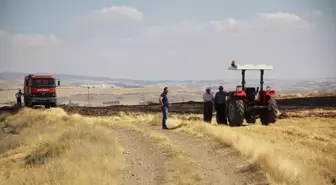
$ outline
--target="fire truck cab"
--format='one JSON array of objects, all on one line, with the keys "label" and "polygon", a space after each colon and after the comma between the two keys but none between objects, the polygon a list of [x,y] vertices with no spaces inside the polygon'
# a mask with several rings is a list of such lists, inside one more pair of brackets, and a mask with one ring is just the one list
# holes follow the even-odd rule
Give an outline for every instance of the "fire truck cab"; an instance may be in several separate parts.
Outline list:
[{"label": "fire truck cab", "polygon": [[[36,105],[43,105],[47,108],[54,107],[56,107],[57,102],[56,87],[56,80],[54,76],[49,74],[45,75],[38,75],[30,74],[24,77],[24,105],[27,107],[33,107]],[[57,85],[60,86],[60,80],[58,80]]]}]

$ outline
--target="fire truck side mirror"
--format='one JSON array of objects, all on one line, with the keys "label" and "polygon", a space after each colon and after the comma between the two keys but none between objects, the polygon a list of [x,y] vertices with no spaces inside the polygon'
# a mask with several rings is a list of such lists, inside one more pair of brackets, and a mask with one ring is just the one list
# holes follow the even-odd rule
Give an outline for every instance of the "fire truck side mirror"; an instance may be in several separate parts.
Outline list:
[{"label": "fire truck side mirror", "polygon": [[58,80],[58,86],[60,86],[60,80]]}]

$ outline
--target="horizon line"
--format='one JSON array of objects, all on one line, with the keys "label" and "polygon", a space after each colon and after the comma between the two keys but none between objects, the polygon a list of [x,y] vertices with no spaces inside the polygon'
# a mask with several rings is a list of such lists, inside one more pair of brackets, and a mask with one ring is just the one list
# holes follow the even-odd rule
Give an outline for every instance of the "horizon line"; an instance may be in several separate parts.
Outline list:
[{"label": "horizon line", "polygon": [[[76,77],[77,75],[77,77],[100,78],[105,78],[111,80],[122,80],[141,81],[150,81],[155,82],[166,81],[171,82],[175,81],[179,82],[184,81],[220,81],[225,80],[225,78],[220,79],[216,78],[212,79],[168,79],[167,80],[161,79],[154,80],[142,79],[131,78],[119,77],[117,77],[100,76],[92,75],[77,74],[73,73],[71,74],[67,73],[49,73],[55,76],[60,75],[68,75]],[[267,78],[267,80],[314,80],[331,79],[335,78],[336,80],[336,76],[331,76],[329,77],[307,78],[302,77],[292,78],[281,77],[279,78]],[[0,74],[5,73],[22,74],[26,75],[27,74],[34,74],[34,73],[7,71],[0,71]],[[241,78],[239,77],[235,77],[233,78],[226,78],[226,79],[231,80],[241,80]],[[258,80],[261,78],[253,77],[249,78],[249,79],[254,80]],[[245,81],[248,81],[248,78],[247,80]]]}]

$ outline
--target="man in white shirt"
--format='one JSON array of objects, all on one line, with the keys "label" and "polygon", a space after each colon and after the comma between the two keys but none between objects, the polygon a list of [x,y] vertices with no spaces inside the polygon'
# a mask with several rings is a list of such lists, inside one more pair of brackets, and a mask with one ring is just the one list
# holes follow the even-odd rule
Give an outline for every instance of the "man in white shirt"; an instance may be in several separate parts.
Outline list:
[{"label": "man in white shirt", "polygon": [[213,111],[213,103],[214,97],[212,93],[211,92],[210,93],[211,89],[210,87],[206,87],[206,91],[203,95],[204,106],[204,110],[203,114],[204,118],[203,117],[204,122],[206,122],[211,123]]}]

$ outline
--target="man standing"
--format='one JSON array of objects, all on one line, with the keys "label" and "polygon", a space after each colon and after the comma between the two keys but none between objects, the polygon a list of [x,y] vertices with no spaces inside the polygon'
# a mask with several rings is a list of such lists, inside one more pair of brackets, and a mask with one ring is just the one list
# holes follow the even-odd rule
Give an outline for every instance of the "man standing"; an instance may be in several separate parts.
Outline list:
[{"label": "man standing", "polygon": [[20,91],[15,94],[17,100],[17,104],[20,105],[22,104],[21,98],[23,94],[21,91],[21,89],[18,90]]},{"label": "man standing", "polygon": [[169,103],[167,95],[168,93],[168,87],[165,87],[162,94],[161,95],[159,100],[160,100],[161,109],[162,115],[162,129],[168,129],[166,123],[166,122],[168,118],[168,111]]},{"label": "man standing", "polygon": [[215,98],[214,102],[215,102],[216,115],[216,119],[218,124],[227,124],[226,109],[226,100],[227,92],[223,91],[223,86],[219,86],[219,91],[215,94]]},{"label": "man standing", "polygon": [[206,87],[206,91],[203,95],[204,106],[204,110],[203,114],[204,118],[203,117],[204,122],[207,122],[211,124],[212,117],[213,111],[213,102],[214,98],[210,91],[211,91],[211,88],[210,87]]}]

